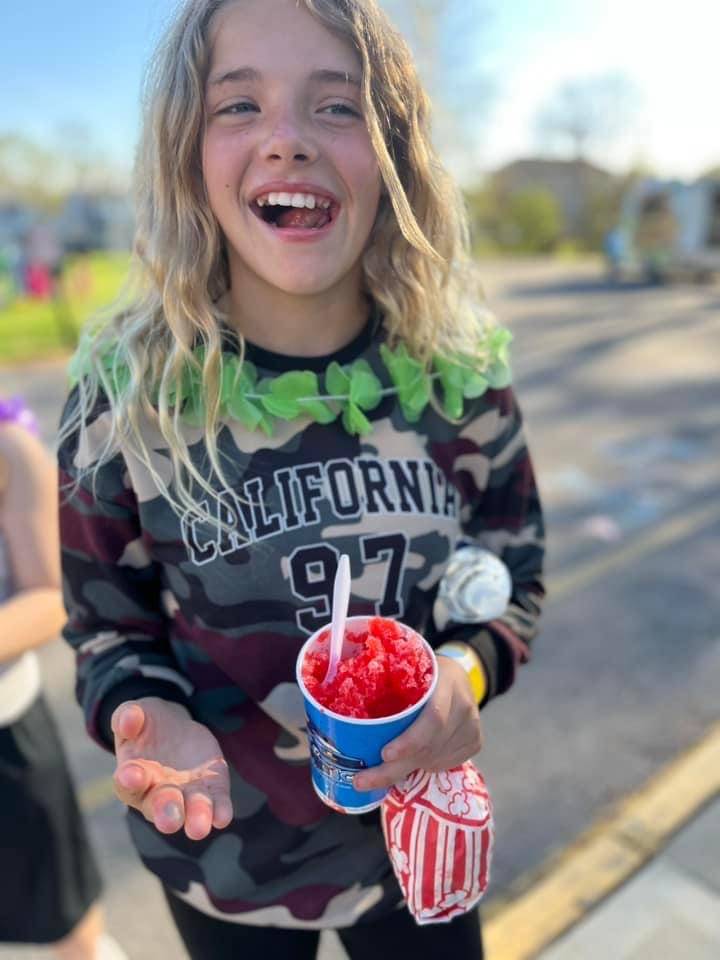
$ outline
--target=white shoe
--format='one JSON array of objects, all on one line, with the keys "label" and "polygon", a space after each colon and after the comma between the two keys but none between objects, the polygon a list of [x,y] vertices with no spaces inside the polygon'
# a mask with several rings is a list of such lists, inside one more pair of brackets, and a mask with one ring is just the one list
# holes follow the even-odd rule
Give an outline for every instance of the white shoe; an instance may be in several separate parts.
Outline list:
[{"label": "white shoe", "polygon": [[117,941],[107,933],[103,933],[98,941],[97,960],[129,960],[127,955]]}]

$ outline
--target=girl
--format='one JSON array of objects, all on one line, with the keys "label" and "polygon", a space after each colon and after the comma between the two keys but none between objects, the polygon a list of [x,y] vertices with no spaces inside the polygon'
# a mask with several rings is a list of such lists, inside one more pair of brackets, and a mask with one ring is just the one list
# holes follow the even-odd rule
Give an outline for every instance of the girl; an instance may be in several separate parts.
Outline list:
[{"label": "girl", "polygon": [[37,437],[34,417],[18,398],[0,401],[0,858],[4,879],[0,901],[0,943],[51,943],[59,960],[124,960],[118,944],[103,932],[104,924],[99,901],[101,881],[84,828],[58,732],[43,695],[35,649],[57,636],[63,623],[58,548],[56,491],[52,460]]},{"label": "girl", "polygon": [[[436,771],[463,762],[482,746],[478,706],[508,688],[535,632],[541,591],[542,521],[516,401],[507,386],[504,331],[483,324],[467,266],[462,205],[430,148],[427,104],[405,45],[371,0],[187,0],[167,34],[151,71],[138,169],[136,262],[140,284],[123,310],[87,339],[72,368],[78,380],[63,414],[59,455],[63,483],[62,540],[69,620],[64,634],[78,653],[79,692],[92,736],[117,755],[116,790],[128,807],[132,837],[146,865],[161,878],[173,916],[192,957],[314,957],[319,929],[336,928],[351,958],[387,956],[400,947],[420,957],[481,955],[477,912],[442,927],[418,927],[402,908],[376,814],[343,817],[326,808],[312,791],[301,697],[294,681],[295,658],[306,636],[328,621],[337,558],[347,552],[354,577],[350,613],[393,615],[425,634],[435,648],[453,639],[432,702],[409,730],[386,749],[383,765],[356,776],[362,790],[387,787],[418,767]],[[489,624],[458,625],[433,603],[443,571],[460,537],[488,544],[511,568],[515,593],[506,617]]]}]

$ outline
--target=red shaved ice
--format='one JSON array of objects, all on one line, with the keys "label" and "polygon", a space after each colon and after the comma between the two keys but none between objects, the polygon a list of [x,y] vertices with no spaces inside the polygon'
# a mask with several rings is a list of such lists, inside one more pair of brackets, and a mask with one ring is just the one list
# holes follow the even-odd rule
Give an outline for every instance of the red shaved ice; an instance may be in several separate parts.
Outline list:
[{"label": "red shaved ice", "polygon": [[339,663],[335,679],[329,684],[324,684],[329,660],[329,630],[318,638],[319,649],[306,654],[302,667],[302,679],[309,694],[323,706],[340,715],[363,719],[388,717],[404,711],[419,701],[430,687],[433,677],[432,657],[419,637],[403,625],[391,620],[377,617],[369,620],[366,629],[345,634],[355,649]]}]

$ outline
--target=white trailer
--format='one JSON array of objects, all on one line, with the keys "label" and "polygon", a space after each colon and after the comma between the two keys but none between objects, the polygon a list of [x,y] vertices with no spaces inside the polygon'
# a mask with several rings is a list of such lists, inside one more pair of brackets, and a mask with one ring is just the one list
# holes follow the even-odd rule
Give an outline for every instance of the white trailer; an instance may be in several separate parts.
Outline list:
[{"label": "white trailer", "polygon": [[691,183],[674,180],[645,179],[634,185],[623,198],[619,223],[606,239],[605,251],[609,269],[614,277],[641,276],[654,283],[677,278],[689,278],[704,282],[720,274],[720,179],[704,178]]}]

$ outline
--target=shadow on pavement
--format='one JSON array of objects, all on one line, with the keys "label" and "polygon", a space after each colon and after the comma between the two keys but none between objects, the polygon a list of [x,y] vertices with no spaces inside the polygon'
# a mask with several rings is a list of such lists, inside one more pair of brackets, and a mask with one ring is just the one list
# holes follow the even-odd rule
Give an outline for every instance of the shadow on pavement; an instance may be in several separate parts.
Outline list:
[{"label": "shadow on pavement", "polygon": [[584,279],[573,278],[555,283],[523,284],[517,284],[509,287],[505,293],[506,297],[516,299],[537,299],[557,297],[565,295],[572,296],[600,294],[614,294],[637,293],[657,289],[658,285],[640,281],[626,281],[619,283],[606,278],[591,277]]}]

